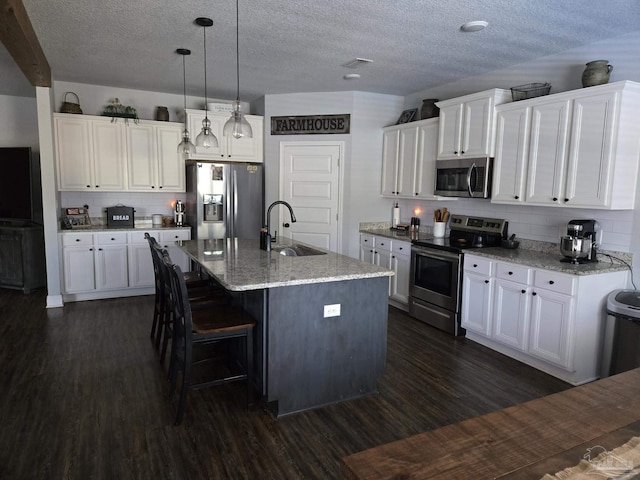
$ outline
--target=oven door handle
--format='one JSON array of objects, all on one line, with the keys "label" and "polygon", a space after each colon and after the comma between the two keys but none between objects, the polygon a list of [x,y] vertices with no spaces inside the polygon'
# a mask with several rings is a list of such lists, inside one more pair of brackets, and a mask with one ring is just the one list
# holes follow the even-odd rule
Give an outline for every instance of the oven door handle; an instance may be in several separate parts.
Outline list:
[{"label": "oven door handle", "polygon": [[426,257],[430,257],[442,260],[448,260],[459,261],[460,257],[459,254],[443,252],[439,251],[436,253],[433,249],[429,249],[427,252],[426,249],[414,247],[413,252],[417,255],[425,256]]},{"label": "oven door handle", "polygon": [[476,164],[475,162],[470,165],[468,170],[467,173],[467,187],[468,193],[470,197],[473,197],[473,190],[475,190],[476,185],[474,183],[473,189],[472,188],[471,183],[471,179],[473,170],[477,168]]}]

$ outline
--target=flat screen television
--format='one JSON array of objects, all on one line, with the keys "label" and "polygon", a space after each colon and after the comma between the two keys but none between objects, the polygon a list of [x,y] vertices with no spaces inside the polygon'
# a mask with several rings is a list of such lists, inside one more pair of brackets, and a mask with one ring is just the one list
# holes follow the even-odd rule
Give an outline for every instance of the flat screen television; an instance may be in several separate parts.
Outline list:
[{"label": "flat screen television", "polygon": [[0,149],[0,219],[33,220],[33,215],[32,186],[31,177],[31,147],[5,147]]}]

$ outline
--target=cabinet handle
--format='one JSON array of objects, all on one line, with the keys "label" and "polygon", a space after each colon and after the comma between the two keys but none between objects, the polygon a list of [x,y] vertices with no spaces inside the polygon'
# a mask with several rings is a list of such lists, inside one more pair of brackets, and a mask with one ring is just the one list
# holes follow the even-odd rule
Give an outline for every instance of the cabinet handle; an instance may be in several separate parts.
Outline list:
[{"label": "cabinet handle", "polygon": [[509,270],[508,275],[513,275],[513,273],[514,272],[510,271]]},{"label": "cabinet handle", "polygon": [[564,201],[566,203],[568,203],[570,199],[569,198],[565,198]]},{"label": "cabinet handle", "polygon": [[102,251],[103,249],[102,248],[98,248],[98,251]]},{"label": "cabinet handle", "polygon": [[461,154],[464,154],[466,152],[462,151],[461,150]]},{"label": "cabinet handle", "polygon": [[87,188],[91,188],[91,186],[90,185],[86,185]]},{"label": "cabinet handle", "polygon": [[453,153],[457,155],[458,153],[458,151],[453,151],[455,152]]},{"label": "cabinet handle", "polygon": [[115,238],[111,238],[111,241],[115,241]]},{"label": "cabinet handle", "polygon": [[418,193],[417,191],[415,194],[416,196],[420,194]]},{"label": "cabinet handle", "polygon": [[484,283],[487,284],[489,283],[489,280],[484,280]]},{"label": "cabinet handle", "polygon": [[82,241],[78,238],[74,241],[78,242]]},{"label": "cabinet handle", "polygon": [[552,280],[551,279],[548,283],[551,285],[553,285],[555,282]]},{"label": "cabinet handle", "polygon": [[479,266],[477,264],[473,264],[473,267],[476,268]]},{"label": "cabinet handle", "polygon": [[156,187],[152,185],[151,188],[154,189]]},{"label": "cabinet handle", "polygon": [[395,255],[391,255],[393,256],[390,258],[395,259],[396,258]]},{"label": "cabinet handle", "polygon": [[538,294],[536,292],[532,292],[532,295],[535,296]]},{"label": "cabinet handle", "polygon": [[365,244],[367,241],[368,243],[368,239],[364,239]]},{"label": "cabinet handle", "polygon": [[89,251],[94,251],[94,249],[93,248],[89,248]]},{"label": "cabinet handle", "polygon": [[517,195],[514,197],[517,201],[519,198],[519,196]]},{"label": "cabinet handle", "polygon": [[557,197],[553,197],[553,201],[556,202],[558,201],[558,198]]},{"label": "cabinet handle", "polygon": [[159,189],[162,189],[163,187],[164,186],[159,186]]},{"label": "cabinet handle", "polygon": [[403,247],[399,247],[399,250],[403,250]]},{"label": "cabinet handle", "polygon": [[523,293],[526,293],[526,290],[522,289],[521,292],[521,293],[525,294]]},{"label": "cabinet handle", "polygon": [[96,188],[99,188],[99,185],[96,185]]}]

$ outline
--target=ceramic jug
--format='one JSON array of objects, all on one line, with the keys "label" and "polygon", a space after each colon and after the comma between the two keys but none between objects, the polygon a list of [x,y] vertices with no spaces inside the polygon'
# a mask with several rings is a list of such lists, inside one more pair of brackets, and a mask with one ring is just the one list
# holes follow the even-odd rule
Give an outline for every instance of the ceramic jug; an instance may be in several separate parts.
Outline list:
[{"label": "ceramic jug", "polygon": [[156,112],[156,120],[159,121],[169,121],[169,113],[167,107],[162,106],[158,106]]},{"label": "ceramic jug", "polygon": [[420,119],[426,119],[439,116],[439,108],[435,104],[439,99],[424,99],[421,107],[420,114]]},{"label": "ceramic jug", "polygon": [[584,71],[582,75],[582,81],[583,87],[595,86],[608,83],[613,66],[609,64],[608,60],[595,60],[587,63]]}]

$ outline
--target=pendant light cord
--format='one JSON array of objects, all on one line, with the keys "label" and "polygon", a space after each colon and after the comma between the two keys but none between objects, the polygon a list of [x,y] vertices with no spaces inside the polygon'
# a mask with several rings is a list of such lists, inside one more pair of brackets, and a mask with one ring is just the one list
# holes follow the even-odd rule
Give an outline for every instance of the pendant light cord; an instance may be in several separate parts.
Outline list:
[{"label": "pendant light cord", "polygon": [[236,58],[237,80],[237,97],[236,99],[239,103],[239,0],[236,0]]},{"label": "pendant light cord", "polygon": [[186,54],[182,54],[183,62],[183,91],[184,107],[185,112],[186,110],[186,67],[185,58]]},{"label": "pendant light cord", "polygon": [[207,101],[208,103],[207,90],[207,60],[206,37],[206,26],[203,26],[204,34],[204,67],[205,93],[205,118],[208,118],[208,108]]}]

